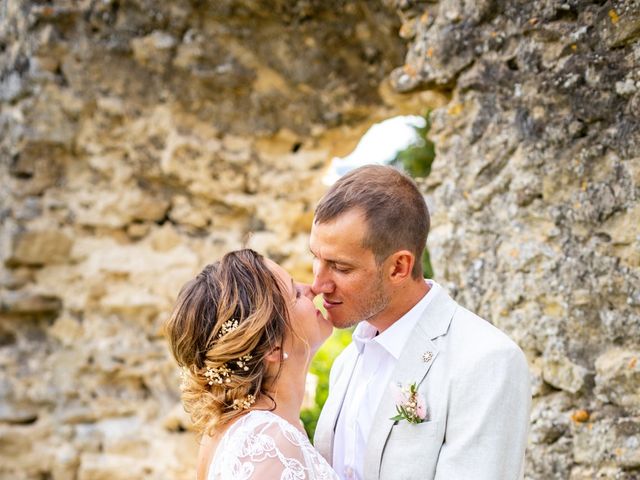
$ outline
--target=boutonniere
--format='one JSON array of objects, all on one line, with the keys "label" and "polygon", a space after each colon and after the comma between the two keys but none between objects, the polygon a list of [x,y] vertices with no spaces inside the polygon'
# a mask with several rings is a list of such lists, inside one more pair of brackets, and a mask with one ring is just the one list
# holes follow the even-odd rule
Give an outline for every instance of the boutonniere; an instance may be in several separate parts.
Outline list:
[{"label": "boutonniere", "polygon": [[395,386],[394,398],[396,403],[396,407],[397,415],[390,419],[394,421],[407,420],[409,423],[416,424],[422,423],[427,418],[427,412],[424,397],[418,391],[416,382],[404,388],[400,385]]}]

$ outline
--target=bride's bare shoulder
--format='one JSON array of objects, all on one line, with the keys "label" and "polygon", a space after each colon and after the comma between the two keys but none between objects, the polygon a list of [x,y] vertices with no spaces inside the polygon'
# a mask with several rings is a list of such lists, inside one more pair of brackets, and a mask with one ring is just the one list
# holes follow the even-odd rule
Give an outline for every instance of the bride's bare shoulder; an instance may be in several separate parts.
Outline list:
[{"label": "bride's bare shoulder", "polygon": [[204,434],[201,438],[199,443],[200,445],[198,453],[196,477],[196,480],[207,480],[208,476],[208,471],[217,448],[226,430],[230,426],[226,426],[224,430],[220,431],[216,431],[211,435]]}]

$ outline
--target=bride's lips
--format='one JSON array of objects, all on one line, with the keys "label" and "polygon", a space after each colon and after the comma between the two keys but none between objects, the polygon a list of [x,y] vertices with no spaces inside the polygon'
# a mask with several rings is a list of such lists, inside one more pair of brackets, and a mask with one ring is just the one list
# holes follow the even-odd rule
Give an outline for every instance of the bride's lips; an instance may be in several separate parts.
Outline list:
[{"label": "bride's lips", "polygon": [[338,306],[342,304],[342,302],[334,302],[323,298],[323,305],[326,310],[329,310]]}]

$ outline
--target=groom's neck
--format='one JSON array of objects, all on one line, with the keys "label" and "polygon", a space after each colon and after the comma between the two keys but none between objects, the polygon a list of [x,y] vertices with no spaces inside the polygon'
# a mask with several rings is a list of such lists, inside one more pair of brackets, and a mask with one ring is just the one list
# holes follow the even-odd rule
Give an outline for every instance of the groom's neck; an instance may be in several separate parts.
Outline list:
[{"label": "groom's neck", "polygon": [[391,326],[413,308],[430,290],[430,286],[423,280],[412,280],[406,285],[394,291],[390,294],[390,301],[386,308],[380,312],[373,318],[368,321],[381,333]]}]

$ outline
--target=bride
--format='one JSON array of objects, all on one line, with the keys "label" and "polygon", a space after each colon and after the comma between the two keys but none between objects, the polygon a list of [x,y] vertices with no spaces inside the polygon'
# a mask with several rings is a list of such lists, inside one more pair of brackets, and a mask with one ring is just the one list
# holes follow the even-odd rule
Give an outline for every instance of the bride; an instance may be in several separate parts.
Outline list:
[{"label": "bride", "polygon": [[332,326],[315,307],[309,286],[296,283],[284,269],[253,251],[247,249],[228,253],[219,262],[209,265],[182,288],[166,329],[173,355],[183,370],[182,401],[197,430],[202,434],[197,469],[197,480],[302,479],[338,479],[337,475],[309,442],[299,419],[308,367],[312,356],[331,333]]}]

